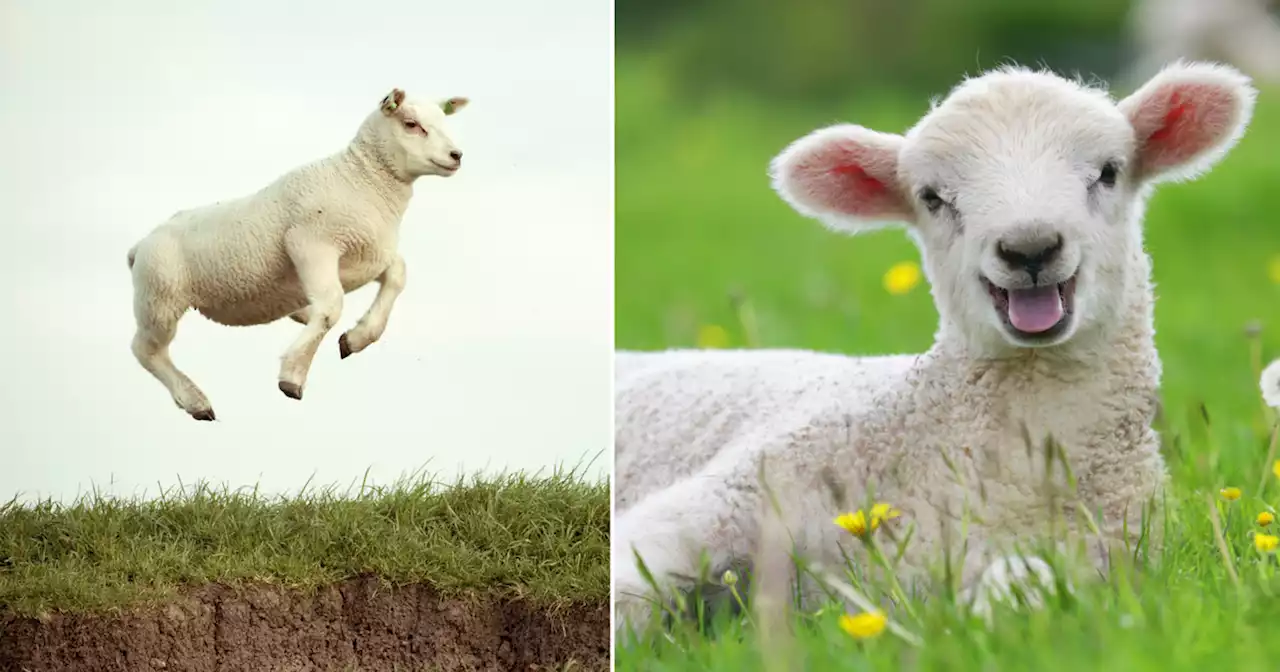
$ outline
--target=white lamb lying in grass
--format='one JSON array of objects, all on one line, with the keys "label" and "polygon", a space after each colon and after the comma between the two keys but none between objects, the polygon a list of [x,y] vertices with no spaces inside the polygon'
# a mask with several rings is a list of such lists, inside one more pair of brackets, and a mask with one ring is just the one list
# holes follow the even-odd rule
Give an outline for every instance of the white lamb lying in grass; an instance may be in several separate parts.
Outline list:
[{"label": "white lamb lying in grass", "polygon": [[[870,495],[901,512],[876,532],[914,530],[899,569],[903,579],[923,578],[950,539],[959,544],[966,523],[968,549],[950,548],[967,599],[984,601],[1011,581],[1009,560],[1025,556],[1038,574],[1049,567],[1033,553],[1009,555],[1003,548],[1047,530],[1051,516],[1086,506],[1098,521],[1100,539],[1077,517],[1069,518],[1070,540],[1090,539],[1092,566],[1107,568],[1105,548],[1135,542],[1144,509],[1164,485],[1165,470],[1153,427],[1161,365],[1153,343],[1151,264],[1143,248],[1143,204],[1157,182],[1190,178],[1214,165],[1243,134],[1256,96],[1246,76],[1224,66],[1178,63],[1166,68],[1118,105],[1104,92],[1047,73],[1007,67],[964,82],[903,136],[843,124],[816,131],[789,146],[771,165],[775,189],[798,211],[843,232],[865,232],[879,222],[904,221],[921,252],[940,320],[933,346],[924,354],[860,358],[796,351],[618,353],[616,367],[616,511],[613,560],[618,625],[649,615],[653,597],[633,557],[638,553],[663,589],[690,587],[704,550],[714,572],[750,561],[762,550],[760,534],[766,484],[776,497],[799,554],[830,568],[842,565],[842,548],[860,558],[867,550],[832,522],[838,512],[861,508]],[[1061,467],[1046,479],[1046,436],[1060,444],[1078,484],[1074,495],[1068,492]],[[848,503],[836,503],[830,479],[847,489]]]},{"label": "white lamb lying in grass", "polygon": [[306,326],[284,355],[279,375],[279,389],[290,398],[301,399],[308,371],[321,341],[342,315],[344,295],[376,280],[380,287],[368,311],[339,341],[341,358],[361,351],[381,338],[394,303],[406,284],[405,264],[397,250],[400,224],[418,178],[427,175],[451,176],[460,168],[462,155],[445,130],[445,118],[465,106],[469,99],[457,97],[440,102],[406,98],[404,91],[394,88],[366,118],[352,141],[343,151],[292,170],[253,195],[176,213],[131,249],[128,255],[135,290],[134,309],[138,327],[131,347],[140,364],[166,387],[177,405],[197,420],[215,420],[214,410],[203,392],[172,361],[168,352],[180,319],[191,307],[217,323],[233,326],[266,324],[287,316]]}]

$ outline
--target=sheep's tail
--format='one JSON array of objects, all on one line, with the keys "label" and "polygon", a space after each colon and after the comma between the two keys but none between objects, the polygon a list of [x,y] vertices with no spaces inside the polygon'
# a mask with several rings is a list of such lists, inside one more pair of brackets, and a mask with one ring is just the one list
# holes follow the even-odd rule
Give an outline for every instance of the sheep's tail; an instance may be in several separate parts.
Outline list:
[{"label": "sheep's tail", "polygon": [[136,245],[129,249],[127,256],[129,269],[132,270],[134,265],[138,246]]}]

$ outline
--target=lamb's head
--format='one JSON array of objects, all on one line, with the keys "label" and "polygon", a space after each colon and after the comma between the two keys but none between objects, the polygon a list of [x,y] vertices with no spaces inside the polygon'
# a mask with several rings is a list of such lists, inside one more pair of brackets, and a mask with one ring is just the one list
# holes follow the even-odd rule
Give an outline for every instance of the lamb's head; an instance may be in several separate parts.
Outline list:
[{"label": "lamb's head", "polygon": [[379,152],[395,172],[413,178],[428,175],[451,176],[461,167],[462,153],[449,136],[446,126],[447,117],[454,114],[468,104],[468,98],[455,97],[442,101],[407,98],[404,91],[397,88],[386,95],[379,104],[379,112],[372,115],[366,123],[366,129],[370,136],[367,141],[376,145]]},{"label": "lamb's head", "polygon": [[944,328],[985,352],[1062,345],[1086,332],[1103,335],[1127,306],[1129,290],[1148,287],[1141,229],[1142,203],[1155,182],[1192,177],[1218,161],[1240,137],[1251,115],[1255,93],[1245,75],[1217,65],[1176,63],[1163,70],[1137,91],[1117,103],[1104,92],[1048,73],[1008,67],[963,82],[904,135],[877,132],[849,124],[820,129],[792,143],[770,165],[775,188],[794,209],[846,233],[868,230],[880,223],[904,222],[920,249]]}]

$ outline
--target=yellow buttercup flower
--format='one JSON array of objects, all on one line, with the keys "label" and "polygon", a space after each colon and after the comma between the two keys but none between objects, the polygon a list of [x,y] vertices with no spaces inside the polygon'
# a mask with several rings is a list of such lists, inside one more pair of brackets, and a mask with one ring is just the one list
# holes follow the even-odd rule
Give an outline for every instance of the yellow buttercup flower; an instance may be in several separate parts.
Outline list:
[{"label": "yellow buttercup flower", "polygon": [[1234,501],[1239,499],[1242,493],[1240,489],[1236,487],[1228,487],[1221,489],[1220,494],[1223,498],[1229,501]]},{"label": "yellow buttercup flower", "polygon": [[710,349],[721,349],[727,347],[729,342],[729,336],[727,331],[722,327],[718,325],[705,325],[699,328],[697,336],[697,344],[699,348]]},{"label": "yellow buttercup flower", "polygon": [[1266,527],[1273,523],[1276,517],[1271,513],[1267,511],[1263,511],[1258,514],[1255,522],[1260,526]]},{"label": "yellow buttercup flower", "polygon": [[883,284],[887,292],[896,295],[904,294],[912,290],[920,283],[922,276],[921,269],[917,263],[910,261],[906,261],[894,265],[886,272],[883,278]]},{"label": "yellow buttercup flower", "polygon": [[835,524],[856,536],[864,536],[870,530],[878,529],[882,521],[899,517],[902,513],[886,503],[876,503],[871,509],[869,527],[868,523],[868,517],[863,510],[841,514],[834,520]]},{"label": "yellow buttercup flower", "polygon": [[892,508],[888,503],[878,503],[872,506],[871,516],[873,529],[877,527],[881,520],[886,520],[896,518],[900,516],[901,512]]},{"label": "yellow buttercup flower", "polygon": [[1280,537],[1266,534],[1257,534],[1254,539],[1255,543],[1255,547],[1259,552],[1268,553],[1275,551],[1280,544]]},{"label": "yellow buttercup flower", "polygon": [[1273,465],[1273,473],[1280,479],[1280,460],[1277,460]]},{"label": "yellow buttercup flower", "polygon": [[1274,284],[1275,283],[1280,284],[1280,255],[1275,255],[1270,261],[1268,265],[1268,275]]},{"label": "yellow buttercup flower", "polygon": [[865,639],[878,636],[886,629],[887,619],[883,612],[873,611],[855,615],[843,614],[840,618],[839,624],[842,629],[851,636],[858,639]]},{"label": "yellow buttercup flower", "polygon": [[860,510],[855,512],[840,514],[834,521],[836,525],[844,529],[855,536],[863,536],[867,531],[867,524],[865,514]]}]

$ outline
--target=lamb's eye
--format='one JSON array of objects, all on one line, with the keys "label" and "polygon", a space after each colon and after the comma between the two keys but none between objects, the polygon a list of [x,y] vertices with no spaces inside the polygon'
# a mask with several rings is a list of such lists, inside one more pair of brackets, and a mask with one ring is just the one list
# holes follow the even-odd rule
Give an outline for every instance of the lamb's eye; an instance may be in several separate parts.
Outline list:
[{"label": "lamb's eye", "polygon": [[1102,185],[1109,188],[1114,186],[1117,178],[1118,168],[1114,162],[1108,161],[1102,167],[1097,182]]},{"label": "lamb's eye", "polygon": [[920,191],[919,197],[922,202],[930,213],[934,213],[945,204],[934,188],[927,187]]},{"label": "lamb's eye", "polygon": [[404,124],[405,128],[411,130],[417,129],[419,125],[414,121],[405,121]]}]

